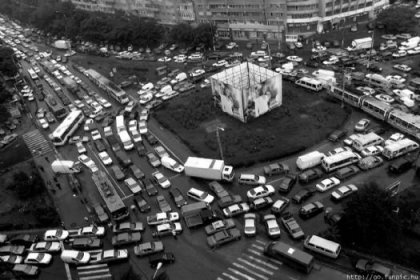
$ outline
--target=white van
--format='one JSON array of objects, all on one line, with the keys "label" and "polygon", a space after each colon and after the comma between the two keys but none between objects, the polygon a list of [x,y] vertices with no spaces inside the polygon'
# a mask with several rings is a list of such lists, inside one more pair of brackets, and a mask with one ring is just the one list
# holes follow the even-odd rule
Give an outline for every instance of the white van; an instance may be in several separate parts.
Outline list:
[{"label": "white van", "polygon": [[90,255],[89,253],[75,250],[63,250],[61,254],[61,260],[66,263],[77,264],[84,264],[88,263],[90,259]]},{"label": "white van", "polygon": [[254,185],[264,185],[266,182],[266,178],[263,176],[252,174],[240,174],[240,176],[238,180],[239,184]]},{"label": "white van", "polygon": [[332,241],[325,239],[315,235],[310,235],[305,239],[304,243],[304,247],[310,250],[324,255],[333,258],[338,258],[339,254],[341,250],[341,245]]}]

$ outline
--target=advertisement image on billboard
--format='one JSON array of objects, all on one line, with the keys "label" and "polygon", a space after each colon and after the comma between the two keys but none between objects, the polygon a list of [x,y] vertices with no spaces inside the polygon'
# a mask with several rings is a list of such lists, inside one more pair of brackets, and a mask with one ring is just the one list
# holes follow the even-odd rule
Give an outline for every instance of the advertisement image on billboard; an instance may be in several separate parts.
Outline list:
[{"label": "advertisement image on billboard", "polygon": [[239,119],[242,120],[244,119],[242,101],[242,93],[240,89],[235,88],[231,85],[222,82],[217,80],[212,80],[213,88],[213,93],[219,101],[222,111]]}]

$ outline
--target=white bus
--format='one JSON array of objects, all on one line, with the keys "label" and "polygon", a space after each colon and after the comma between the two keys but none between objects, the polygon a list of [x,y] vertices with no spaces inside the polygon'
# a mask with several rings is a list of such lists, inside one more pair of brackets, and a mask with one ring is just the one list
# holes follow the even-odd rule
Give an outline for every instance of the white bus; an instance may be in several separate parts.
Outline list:
[{"label": "white bus", "polygon": [[343,167],[356,163],[360,160],[360,156],[357,154],[351,151],[345,151],[340,153],[325,157],[321,160],[322,167],[323,167],[326,172],[330,172]]},{"label": "white bus", "polygon": [[332,258],[338,258],[339,254],[341,250],[341,245],[337,243],[320,237],[315,235],[310,235],[305,239],[304,243],[304,247],[308,249],[309,250],[319,253]]},{"label": "white bus", "polygon": [[384,143],[384,139],[378,135],[373,132],[369,133],[364,135],[358,135],[356,136],[358,137],[353,140],[352,146],[356,151],[360,152],[367,147],[375,145],[381,145]]},{"label": "white bus", "polygon": [[386,146],[383,151],[383,156],[388,159],[392,159],[400,156],[415,150],[419,148],[419,144],[407,138],[400,140]]},{"label": "white bus", "polygon": [[52,134],[50,134],[50,139],[52,140],[53,144],[57,146],[61,146],[65,144],[70,136],[77,130],[80,124],[84,122],[84,116],[81,110],[76,110],[70,112],[60,125],[56,128]]},{"label": "white bus", "polygon": [[120,130],[118,133],[119,136],[125,150],[130,150],[134,148],[134,145],[131,138],[126,130]]},{"label": "white bus", "polygon": [[124,120],[124,116],[123,115],[119,115],[117,116],[116,117],[116,126],[117,132],[119,132],[123,130],[126,130],[126,128]]},{"label": "white bus", "polygon": [[35,71],[31,68],[28,68],[28,73],[33,81],[34,80],[35,80],[39,78]]},{"label": "white bus", "polygon": [[323,84],[319,81],[315,79],[312,79],[307,77],[303,77],[295,82],[295,84],[311,90],[318,92],[322,90],[323,88]]}]

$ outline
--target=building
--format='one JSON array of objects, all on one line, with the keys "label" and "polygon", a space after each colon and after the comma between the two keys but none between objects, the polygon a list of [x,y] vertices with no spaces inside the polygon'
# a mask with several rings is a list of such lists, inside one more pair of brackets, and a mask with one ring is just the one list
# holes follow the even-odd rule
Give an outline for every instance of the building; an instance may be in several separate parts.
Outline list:
[{"label": "building", "polygon": [[212,89],[212,94],[216,104],[220,107],[222,111],[244,122],[262,115],[282,105],[282,78],[280,74],[263,67],[258,66],[248,62],[241,64],[224,70],[210,77]]}]

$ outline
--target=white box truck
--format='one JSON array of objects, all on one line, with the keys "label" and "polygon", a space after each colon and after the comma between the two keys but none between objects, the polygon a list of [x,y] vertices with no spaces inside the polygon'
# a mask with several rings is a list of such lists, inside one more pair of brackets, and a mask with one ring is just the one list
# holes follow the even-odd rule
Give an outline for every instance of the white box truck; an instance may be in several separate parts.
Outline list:
[{"label": "white box truck", "polygon": [[231,182],[234,178],[234,174],[232,166],[225,165],[224,161],[222,160],[211,159],[194,157],[188,157],[188,158],[184,165],[184,170],[185,174],[192,177],[196,177],[211,180],[221,180]]},{"label": "white box truck", "polygon": [[335,85],[336,83],[335,72],[330,70],[319,69],[315,71],[312,74],[315,78],[323,84],[323,86],[329,85],[331,84]]},{"label": "white box truck", "polygon": [[302,170],[308,169],[316,166],[320,164],[321,164],[321,159],[325,157],[325,154],[318,151],[314,151],[307,154],[301,156],[297,158],[296,164],[299,169]]},{"label": "white box truck", "polygon": [[371,37],[365,37],[367,38],[356,39],[352,41],[351,46],[346,49],[349,51],[354,51],[371,49],[372,47],[373,42]]},{"label": "white box truck", "polygon": [[78,173],[81,171],[80,166],[77,162],[65,160],[55,160],[55,161],[51,163],[51,167],[54,173]]}]

